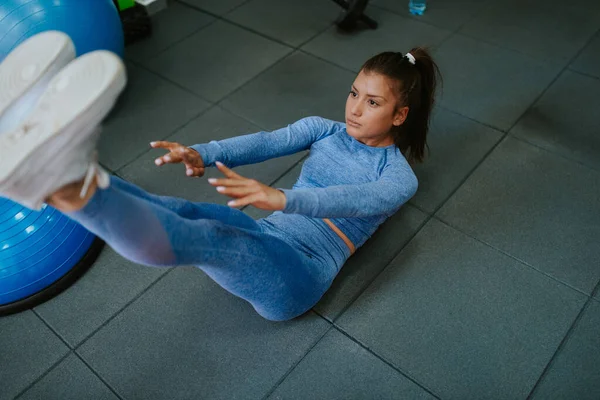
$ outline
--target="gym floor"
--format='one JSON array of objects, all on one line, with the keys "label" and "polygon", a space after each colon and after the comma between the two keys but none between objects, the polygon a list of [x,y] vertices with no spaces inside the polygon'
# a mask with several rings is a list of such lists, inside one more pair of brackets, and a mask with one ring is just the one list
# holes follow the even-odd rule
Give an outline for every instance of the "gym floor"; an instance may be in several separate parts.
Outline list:
[{"label": "gym floor", "polygon": [[[202,179],[186,178],[181,167],[156,168],[152,161],[159,153],[148,148],[150,140],[165,139],[191,144],[284,126],[310,114],[343,121],[346,94],[362,61],[382,50],[408,51],[414,45],[431,45],[445,79],[430,137],[431,157],[415,170],[421,182],[418,194],[349,260],[329,292],[312,312],[291,322],[273,323],[261,319],[248,304],[226,293],[196,268],[154,269],[131,264],[106,247],[97,263],[81,280],[58,297],[30,311],[0,319],[0,399],[414,399],[600,399],[600,130],[596,115],[600,105],[600,3],[596,0],[430,0],[425,17],[409,17],[405,0],[373,0],[366,13],[381,23],[378,30],[339,34],[333,25],[341,9],[329,0],[181,0],[154,17],[155,36],[127,49],[130,86],[107,122],[100,147],[103,166],[153,192],[184,197],[196,201],[227,202]],[[306,153],[239,168],[242,174],[279,187],[292,187]],[[265,216],[259,210],[247,209],[253,217]]]}]

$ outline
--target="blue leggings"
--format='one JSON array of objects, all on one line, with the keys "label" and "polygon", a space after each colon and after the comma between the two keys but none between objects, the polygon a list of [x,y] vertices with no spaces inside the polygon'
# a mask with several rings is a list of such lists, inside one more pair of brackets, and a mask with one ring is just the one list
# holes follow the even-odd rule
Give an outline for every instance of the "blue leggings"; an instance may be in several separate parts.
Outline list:
[{"label": "blue leggings", "polygon": [[296,249],[285,241],[264,231],[261,225],[241,211],[225,206],[207,203],[195,203],[178,198],[152,195],[134,185],[116,177],[112,177],[110,187],[105,190],[98,190],[82,210],[67,215],[101,238],[122,256],[136,263],[152,266],[173,266],[192,265],[197,266],[222,287],[231,293],[248,301],[261,316],[270,320],[287,320],[305,313],[318,301],[330,286],[337,271],[329,267],[323,262]]}]

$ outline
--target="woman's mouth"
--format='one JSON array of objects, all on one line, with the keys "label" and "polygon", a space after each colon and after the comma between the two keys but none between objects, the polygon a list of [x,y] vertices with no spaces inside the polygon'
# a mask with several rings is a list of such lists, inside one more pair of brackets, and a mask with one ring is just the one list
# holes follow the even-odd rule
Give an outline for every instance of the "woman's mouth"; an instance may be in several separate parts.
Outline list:
[{"label": "woman's mouth", "polygon": [[353,120],[349,119],[347,119],[346,124],[353,127],[357,128],[361,126],[362,125]]}]

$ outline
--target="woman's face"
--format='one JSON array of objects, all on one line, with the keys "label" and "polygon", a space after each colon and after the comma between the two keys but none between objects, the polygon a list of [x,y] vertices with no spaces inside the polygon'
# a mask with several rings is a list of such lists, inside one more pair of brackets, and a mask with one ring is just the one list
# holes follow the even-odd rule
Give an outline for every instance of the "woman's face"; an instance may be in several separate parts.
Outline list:
[{"label": "woman's face", "polygon": [[392,126],[400,126],[404,121],[408,112],[408,107],[398,107],[397,83],[383,75],[361,71],[355,80],[347,100],[345,114],[347,131],[350,136],[367,145],[379,147],[395,144],[390,132]]}]

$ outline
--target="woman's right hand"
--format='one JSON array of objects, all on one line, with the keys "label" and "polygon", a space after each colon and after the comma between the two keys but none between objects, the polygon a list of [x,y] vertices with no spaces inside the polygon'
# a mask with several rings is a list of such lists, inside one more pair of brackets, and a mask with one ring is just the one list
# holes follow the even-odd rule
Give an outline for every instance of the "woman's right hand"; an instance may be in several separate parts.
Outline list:
[{"label": "woman's right hand", "polygon": [[167,164],[172,164],[183,163],[186,168],[186,175],[192,177],[202,177],[205,172],[205,166],[200,154],[195,150],[175,142],[159,141],[151,142],[151,147],[156,148],[160,148],[170,151],[163,156],[159,157],[155,160],[155,165],[160,166]]}]

